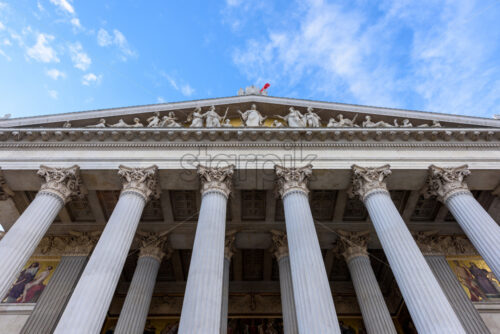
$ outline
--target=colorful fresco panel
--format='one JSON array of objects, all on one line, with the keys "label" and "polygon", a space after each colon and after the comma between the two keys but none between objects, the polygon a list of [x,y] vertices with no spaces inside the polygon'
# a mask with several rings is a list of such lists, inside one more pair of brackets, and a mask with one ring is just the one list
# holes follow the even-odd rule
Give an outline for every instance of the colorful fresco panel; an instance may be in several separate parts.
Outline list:
[{"label": "colorful fresco panel", "polygon": [[32,257],[26,264],[21,272],[16,279],[6,296],[3,296],[2,303],[36,303],[41,294],[50,280],[56,268],[60,261],[60,258],[56,257]]},{"label": "colorful fresco panel", "polygon": [[500,300],[500,282],[493,274],[485,262],[479,257],[447,257],[447,260],[451,268],[457,277],[463,288],[469,297],[473,302],[496,301]]}]

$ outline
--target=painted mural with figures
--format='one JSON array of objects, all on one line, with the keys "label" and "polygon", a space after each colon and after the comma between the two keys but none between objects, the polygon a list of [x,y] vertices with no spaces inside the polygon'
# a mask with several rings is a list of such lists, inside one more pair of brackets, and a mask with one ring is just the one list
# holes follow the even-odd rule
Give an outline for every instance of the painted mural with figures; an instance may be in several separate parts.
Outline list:
[{"label": "painted mural with figures", "polygon": [[52,276],[56,268],[60,261],[60,258],[56,257],[33,257],[28,261],[8,292],[6,296],[3,296],[2,303],[36,303]]},{"label": "painted mural with figures", "polygon": [[447,261],[460,282],[472,302],[495,301],[500,301],[500,283],[485,262],[479,257],[447,257]]},{"label": "painted mural with figures", "polygon": [[[284,334],[282,318],[230,318],[228,324],[227,334]],[[179,319],[167,318],[148,318],[144,332],[144,334],[177,334],[178,330]],[[340,318],[339,323],[341,330],[341,334],[366,334],[367,332],[364,326],[361,318]],[[113,334],[117,322],[117,318],[108,318],[103,329],[102,334]],[[398,327],[398,333],[403,333]]]}]

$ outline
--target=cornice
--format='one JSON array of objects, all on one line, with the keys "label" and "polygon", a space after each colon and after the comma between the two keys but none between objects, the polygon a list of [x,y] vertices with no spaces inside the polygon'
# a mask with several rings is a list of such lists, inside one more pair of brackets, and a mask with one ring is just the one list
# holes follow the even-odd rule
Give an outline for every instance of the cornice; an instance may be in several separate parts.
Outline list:
[{"label": "cornice", "polygon": [[496,144],[500,143],[500,129],[494,128],[301,128],[268,128],[71,128],[67,129],[59,128],[8,128],[0,129],[0,147],[22,147],[21,143],[33,148],[44,144],[56,145],[67,144],[79,145],[83,147],[99,144],[106,146],[144,143],[143,145],[155,143],[172,146],[198,145],[215,146],[231,142],[230,146],[238,143],[267,142],[263,145],[281,144],[285,142],[289,145],[307,145],[311,143],[339,144],[344,145],[354,143],[361,146],[380,146],[405,143],[415,145],[426,143],[433,146],[469,145],[476,146]]}]

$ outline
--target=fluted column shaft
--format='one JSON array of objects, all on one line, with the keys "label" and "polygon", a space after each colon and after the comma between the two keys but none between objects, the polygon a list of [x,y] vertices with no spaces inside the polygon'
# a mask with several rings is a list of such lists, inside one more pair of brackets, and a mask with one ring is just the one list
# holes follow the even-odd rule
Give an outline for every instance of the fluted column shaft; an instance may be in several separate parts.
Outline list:
[{"label": "fluted column shaft", "polygon": [[187,334],[198,333],[215,334],[220,332],[222,293],[224,258],[224,246],[226,215],[227,197],[223,192],[216,191],[206,191],[203,195],[190,265],[179,327],[179,334]]},{"label": "fluted column shaft", "polygon": [[57,334],[80,333],[84,334],[99,333],[103,324],[124,264],[138,225],[141,215],[146,203],[145,198],[134,192],[123,192],[98,242],[55,331]]},{"label": "fluted column shaft", "polygon": [[48,229],[64,205],[64,201],[54,194],[42,192],[38,194],[16,222],[0,241],[0,273],[0,299],[4,298],[9,290],[11,285],[40,242]]},{"label": "fluted column shaft", "polygon": [[364,254],[357,254],[346,259],[358,302],[361,310],[363,320],[368,334],[384,334],[397,333],[393,322],[374,273],[370,263],[368,255]]},{"label": "fluted column shaft", "polygon": [[455,311],[464,328],[468,334],[489,334],[490,332],[481,317],[479,313],[465,292],[449,265],[445,257],[441,255],[427,255],[425,257],[436,278],[440,284],[451,305]]},{"label": "fluted column shaft", "polygon": [[70,297],[74,287],[75,287],[87,261],[87,256],[82,255],[80,256],[62,256],[60,261],[53,275],[36,304],[34,309],[21,331],[22,334],[39,333],[52,333]]},{"label": "fluted column shaft", "polygon": [[369,194],[365,195],[363,199],[385,253],[408,308],[414,323],[419,333],[434,334],[448,333],[453,334],[466,333],[419,249],[386,190],[372,190]]},{"label": "fluted column shaft", "polygon": [[294,298],[292,278],[290,263],[290,259],[288,255],[284,255],[278,259],[280,285],[280,289],[282,309],[284,328],[284,334],[299,334],[297,319],[295,303]]},{"label": "fluted column shaft", "polygon": [[221,334],[227,334],[228,316],[228,310],[229,288],[230,265],[230,258],[224,257],[223,279],[222,296],[221,318],[220,331]]},{"label": "fluted column shaft", "polygon": [[444,202],[478,252],[488,265],[496,277],[500,277],[500,227],[484,209],[472,195],[468,190],[464,192],[459,192],[447,198],[448,199]]},{"label": "fluted column shaft", "polygon": [[283,197],[283,201],[290,258],[294,295],[299,333],[341,333],[326,272],[323,259],[312,216],[307,195],[303,190],[290,190]]},{"label": "fluted column shaft", "polygon": [[145,326],[156,281],[157,274],[160,266],[161,258],[150,256],[141,256],[138,260],[136,268],[123,306],[121,310],[117,325],[115,331],[116,334],[143,334]]}]

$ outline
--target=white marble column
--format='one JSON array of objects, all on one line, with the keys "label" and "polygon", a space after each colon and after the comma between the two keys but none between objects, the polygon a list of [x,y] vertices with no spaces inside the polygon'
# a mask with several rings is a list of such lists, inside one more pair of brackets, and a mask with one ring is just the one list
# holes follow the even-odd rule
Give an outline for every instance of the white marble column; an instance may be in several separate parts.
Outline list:
[{"label": "white marble column", "polygon": [[500,226],[491,217],[477,201],[470,192],[464,178],[471,173],[466,165],[455,168],[442,168],[432,165],[429,168],[429,174],[427,190],[427,194],[437,196],[438,199],[446,205],[478,252],[488,265],[496,277],[500,277]]},{"label": "white marble column", "polygon": [[351,277],[361,311],[363,320],[368,334],[396,334],[397,332],[374,273],[370,261],[367,250],[367,245],[369,237],[369,232],[356,232],[338,231],[341,239],[341,244],[344,251],[343,254],[348,266]]},{"label": "white marble column", "polygon": [[117,284],[137,228],[143,209],[150,198],[154,195],[158,195],[158,171],[156,166],[145,168],[131,168],[120,166],[119,174],[124,180],[123,188],[117,204],[95,248],[59,322],[54,333],[61,334],[68,334],[79,333],[84,334],[99,333],[103,324]]},{"label": "white marble column", "polygon": [[231,260],[233,253],[233,243],[234,245],[236,231],[233,230],[226,233],[224,252],[224,264],[223,279],[222,296],[221,319],[220,334],[227,334],[228,318],[228,312],[229,290],[230,268]]},{"label": "white marble column", "polygon": [[231,187],[231,181],[233,173],[233,166],[221,168],[209,168],[199,165],[198,170],[202,185],[202,200],[193,248],[185,293],[183,303],[178,334],[202,333],[207,334],[217,334],[221,331],[222,292],[224,259],[224,246],[227,202]]},{"label": "white marble column", "polygon": [[283,200],[291,268],[298,327],[300,333],[336,333],[340,334],[340,330],[329,283],[308,199],[307,181],[312,173],[312,166],[310,165],[300,168],[286,168],[276,165],[275,170],[277,177],[279,193]]},{"label": "white marble column", "polygon": [[70,201],[72,196],[79,195],[80,187],[79,167],[75,166],[68,168],[52,168],[41,165],[38,174],[44,181],[36,197],[17,220],[15,223],[0,241],[0,299],[4,298],[14,280],[30,257],[52,223],[65,204]]},{"label": "white marble column", "polygon": [[52,333],[70,297],[87,262],[90,253],[97,241],[98,232],[78,232],[72,231],[71,236],[63,237],[55,236],[45,237],[41,242],[38,248],[35,252],[35,255],[46,256],[61,256],[61,260],[47,286],[43,291],[27,321],[22,328],[21,334],[40,333]]},{"label": "white marble column", "polygon": [[147,318],[159,268],[162,260],[165,255],[163,248],[166,241],[166,235],[158,235],[154,233],[149,233],[140,237],[141,246],[135,271],[122,308],[120,314],[114,334],[143,334]]},{"label": "white marble column", "polygon": [[423,256],[395,206],[386,187],[384,180],[391,172],[388,165],[376,168],[365,168],[353,165],[353,193],[361,198],[367,209],[377,234],[407,306],[413,321],[419,333],[434,334],[452,334],[465,333],[464,329]]},{"label": "white marble column", "polygon": [[273,249],[273,253],[277,260],[279,269],[280,289],[282,310],[284,327],[284,334],[299,334],[296,311],[293,291],[293,287],[289,255],[288,244],[285,233],[278,231],[272,230]]},{"label": "white marble column", "polygon": [[468,334],[489,334],[490,332],[481,317],[479,313],[465,292],[457,278],[450,267],[444,255],[426,255],[425,257],[428,263],[441,286],[452,306],[458,316]]}]

